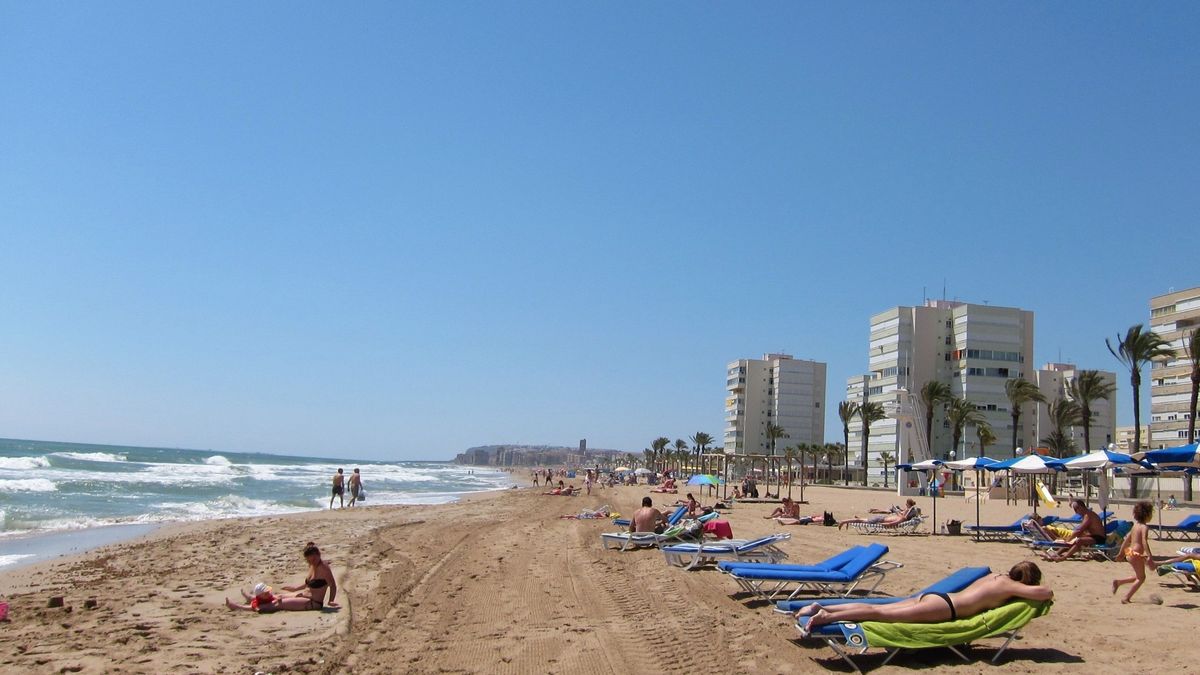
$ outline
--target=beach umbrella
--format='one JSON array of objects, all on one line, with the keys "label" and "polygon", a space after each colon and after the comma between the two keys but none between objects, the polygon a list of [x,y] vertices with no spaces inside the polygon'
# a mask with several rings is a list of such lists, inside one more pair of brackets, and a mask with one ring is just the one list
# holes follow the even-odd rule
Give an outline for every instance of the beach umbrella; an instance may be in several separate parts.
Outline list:
[{"label": "beach umbrella", "polygon": [[972,470],[976,470],[976,479],[975,483],[976,501],[977,529],[981,525],[980,504],[980,491],[981,473],[983,469],[992,464],[996,463],[997,460],[985,457],[976,457],[959,460],[946,462],[944,465],[952,469],[961,471]]},{"label": "beach umbrella", "polygon": [[648,469],[641,467],[636,469],[635,468],[634,473],[638,475],[649,475],[655,473]]},{"label": "beach umbrella", "polygon": [[[1011,473],[1024,474],[1035,474],[1052,473],[1056,470],[1048,465],[1044,457],[1035,453],[997,462],[984,467],[985,470],[992,471],[1006,470]],[[1030,497],[1032,501],[1034,512],[1036,516],[1038,499],[1031,484]]]},{"label": "beach umbrella", "polygon": [[702,485],[719,486],[723,481],[712,475],[700,474],[695,474],[689,478],[686,484],[689,485]]},{"label": "beach umbrella", "polygon": [[[1099,450],[1090,453],[1060,460],[1050,460],[1046,462],[1047,466],[1057,470],[1070,471],[1085,471],[1094,470],[1100,472],[1099,499],[1099,505],[1102,513],[1106,511],[1109,499],[1108,470],[1140,464],[1132,455],[1111,450]],[[1149,468],[1148,462],[1144,467]]]},{"label": "beach umbrella", "polygon": [[1144,460],[1154,465],[1167,465],[1187,467],[1200,467],[1200,455],[1199,444],[1192,444],[1138,453],[1132,456],[1139,460]]},{"label": "beach umbrella", "polygon": [[619,472],[626,472],[630,470],[630,468],[625,466],[619,466],[614,469],[614,471]]}]

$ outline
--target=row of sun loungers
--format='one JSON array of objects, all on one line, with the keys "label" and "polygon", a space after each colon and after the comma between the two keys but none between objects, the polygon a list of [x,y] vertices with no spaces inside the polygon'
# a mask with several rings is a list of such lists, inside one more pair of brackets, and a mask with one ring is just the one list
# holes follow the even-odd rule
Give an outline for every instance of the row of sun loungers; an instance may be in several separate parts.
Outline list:
[{"label": "row of sun loungers", "polygon": [[1176,539],[1187,540],[1200,540],[1200,515],[1192,515],[1184,518],[1177,525],[1165,525],[1161,526],[1151,525],[1151,530],[1155,532],[1160,540],[1165,539],[1172,540]]},{"label": "row of sun loungers", "polygon": [[[899,602],[907,597],[872,597],[890,572],[904,566],[885,558],[890,549],[882,543],[855,546],[821,561],[809,564],[785,563],[788,554],[779,546],[791,537],[785,532],[749,540],[705,541],[693,521],[684,520],[685,508],[672,514],[673,526],[661,535],[623,532],[600,535],[604,548],[625,550],[646,546],[658,546],[667,563],[690,571],[712,563],[737,584],[738,592],[773,603],[775,611],[790,614],[817,600],[825,606],[850,602],[881,604]],[[1051,603],[1034,603],[1022,600],[972,617],[947,622],[912,624],[875,622],[835,623],[822,626],[808,634],[806,616],[795,622],[803,637],[823,642],[857,671],[859,667],[853,658],[874,647],[888,650],[884,665],[902,650],[947,647],[966,660],[962,648],[977,640],[1001,636],[1006,639],[991,660],[995,664],[1026,624],[1049,611]],[[948,593],[959,592],[991,571],[985,567],[964,568],[920,591]],[[679,541],[680,536],[691,536],[693,541]]]}]

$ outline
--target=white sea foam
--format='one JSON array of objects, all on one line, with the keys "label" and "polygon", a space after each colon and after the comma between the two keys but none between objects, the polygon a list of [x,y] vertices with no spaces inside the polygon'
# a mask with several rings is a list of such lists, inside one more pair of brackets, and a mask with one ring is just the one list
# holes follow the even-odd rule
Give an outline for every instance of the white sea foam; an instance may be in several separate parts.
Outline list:
[{"label": "white sea foam", "polygon": [[35,556],[32,554],[12,554],[8,555],[0,555],[0,567],[3,567],[16,564],[25,559],[33,557]]},{"label": "white sea foam", "polygon": [[55,456],[80,461],[109,462],[122,462],[126,461],[126,456],[109,453],[99,452],[82,453],[70,452],[57,452],[52,454]]},{"label": "white sea foam", "polygon": [[47,467],[51,464],[46,456],[38,456],[36,457],[0,457],[0,469],[20,471]]},{"label": "white sea foam", "polygon": [[0,492],[50,492],[58,490],[56,486],[52,481],[43,478],[32,478],[30,479],[14,479],[0,480]]},{"label": "white sea foam", "polygon": [[220,455],[214,455],[204,459],[204,463],[207,465],[216,466],[231,466],[232,464],[228,459]]}]

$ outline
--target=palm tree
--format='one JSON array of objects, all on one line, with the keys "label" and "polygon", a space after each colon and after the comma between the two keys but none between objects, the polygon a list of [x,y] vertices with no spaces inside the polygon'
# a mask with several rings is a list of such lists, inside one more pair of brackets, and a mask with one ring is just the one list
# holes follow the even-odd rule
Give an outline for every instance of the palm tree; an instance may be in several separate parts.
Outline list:
[{"label": "palm tree", "polygon": [[824,455],[828,465],[827,482],[831,484],[834,482],[832,472],[834,462],[839,459],[842,453],[841,446],[834,444],[826,444],[824,447]]},{"label": "palm tree", "polygon": [[950,401],[947,410],[947,417],[950,422],[952,431],[952,450],[957,451],[965,427],[969,424],[978,425],[986,423],[985,418],[975,405],[964,398],[955,398]]},{"label": "palm tree", "polygon": [[809,444],[803,443],[798,443],[795,447],[799,459],[800,469],[800,501],[804,502],[804,493],[806,480],[805,477],[805,468],[806,470],[805,458],[810,448]]},{"label": "palm tree", "polygon": [[701,460],[701,455],[707,451],[708,447],[713,441],[712,437],[708,434],[703,432],[697,432],[689,438],[693,444],[696,456],[698,466]]},{"label": "palm tree", "polygon": [[782,426],[777,425],[772,422],[768,422],[766,428],[766,435],[770,445],[771,456],[775,455],[777,440],[781,438],[789,438],[789,435]]},{"label": "palm tree", "polygon": [[667,448],[670,444],[670,440],[665,437],[658,437],[652,442],[651,447],[655,454],[656,459],[661,458],[664,462],[667,458]]},{"label": "palm tree", "polygon": [[1035,384],[1022,378],[1008,379],[1005,384],[1005,392],[1010,404],[1012,423],[1012,441],[1010,452],[1015,458],[1016,449],[1019,445],[1018,438],[1018,429],[1020,421],[1022,406],[1032,403],[1046,404],[1046,399]]},{"label": "palm tree", "polygon": [[953,397],[949,385],[938,381],[930,380],[923,385],[920,391],[920,398],[925,409],[925,431],[930,457],[933,457],[932,431],[934,418],[935,408],[946,405]]},{"label": "palm tree", "polygon": [[895,458],[890,452],[885,451],[880,453],[880,460],[884,468],[884,486],[886,489],[889,485],[889,465],[894,462]]},{"label": "palm tree", "polygon": [[652,470],[651,468],[656,458],[656,454],[652,450],[648,449],[644,449],[643,453],[645,457],[645,468]]},{"label": "palm tree", "polygon": [[862,433],[863,439],[860,453],[860,457],[863,468],[863,485],[867,485],[868,444],[870,433],[870,427],[873,422],[883,420],[886,416],[884,410],[881,404],[877,402],[866,402],[860,406],[857,411],[862,423]]},{"label": "palm tree", "polygon": [[1085,452],[1091,452],[1090,431],[1092,413],[1091,406],[1094,401],[1101,400],[1109,401],[1116,388],[1114,383],[1109,382],[1103,378],[1098,370],[1083,370],[1076,373],[1075,378],[1067,385],[1067,390],[1072,400],[1078,405],[1080,418],[1084,434],[1084,446]]},{"label": "palm tree", "polygon": [[984,456],[988,445],[995,443],[997,439],[991,426],[987,422],[976,423],[976,432],[979,443],[979,448],[978,457]]},{"label": "palm tree", "polygon": [[1105,343],[1109,350],[1130,372],[1130,383],[1133,390],[1134,422],[1135,436],[1132,450],[1136,452],[1141,449],[1140,400],[1141,368],[1155,359],[1170,359],[1176,356],[1175,350],[1170,347],[1169,343],[1153,331],[1144,331],[1143,324],[1136,324],[1128,329],[1124,339],[1118,333],[1116,349],[1106,337]]},{"label": "palm tree", "polygon": [[784,450],[784,455],[787,467],[788,483],[788,498],[791,499],[792,493],[792,465],[795,454],[795,448],[791,446],[787,446]]},{"label": "palm tree", "polygon": [[682,439],[677,439],[674,444],[677,454],[682,453],[686,457],[690,457],[689,447],[687,442]]},{"label": "palm tree", "polygon": [[[1196,328],[1184,336],[1184,347],[1186,356],[1190,363],[1190,380],[1191,384],[1188,423],[1188,443],[1196,443],[1196,417],[1200,412],[1200,369],[1200,328]],[[1191,503],[1193,496],[1191,474],[1185,474],[1184,481],[1184,500]]]},{"label": "palm tree", "polygon": [[[859,413],[860,407],[858,403],[846,400],[839,403],[838,410],[838,414],[843,426],[843,435],[844,445],[848,448],[849,424]],[[846,482],[848,486],[848,456],[844,459],[847,463],[845,472]]]},{"label": "palm tree", "polygon": [[1050,434],[1043,438],[1039,442],[1049,448],[1054,455],[1060,458],[1068,456],[1075,446],[1073,440],[1067,435],[1065,430],[1080,423],[1081,411],[1081,406],[1074,401],[1066,398],[1059,398],[1050,404],[1048,411],[1052,427]]}]

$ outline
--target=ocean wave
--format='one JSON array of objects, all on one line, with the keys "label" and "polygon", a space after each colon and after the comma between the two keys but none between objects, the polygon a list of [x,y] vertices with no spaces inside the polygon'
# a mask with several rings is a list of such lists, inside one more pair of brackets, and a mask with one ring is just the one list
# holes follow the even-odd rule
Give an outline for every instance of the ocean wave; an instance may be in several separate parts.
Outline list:
[{"label": "ocean wave", "polygon": [[0,555],[0,567],[3,567],[13,565],[23,560],[35,556],[32,554],[11,554],[7,555]]},{"label": "ocean wave", "polygon": [[79,453],[73,452],[54,452],[53,456],[80,461],[105,462],[122,462],[126,461],[127,455],[119,455],[110,453],[98,452]]},{"label": "ocean wave", "polygon": [[52,492],[57,490],[55,483],[44,478],[32,478],[28,479],[14,479],[0,480],[0,492]]},{"label": "ocean wave", "polygon": [[50,463],[49,459],[44,456],[39,456],[35,457],[0,457],[0,469],[21,471],[49,467]]},{"label": "ocean wave", "polygon": [[232,466],[232,462],[225,457],[220,455],[214,455],[204,459],[204,464],[212,466]]}]

